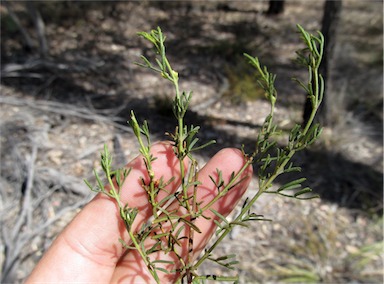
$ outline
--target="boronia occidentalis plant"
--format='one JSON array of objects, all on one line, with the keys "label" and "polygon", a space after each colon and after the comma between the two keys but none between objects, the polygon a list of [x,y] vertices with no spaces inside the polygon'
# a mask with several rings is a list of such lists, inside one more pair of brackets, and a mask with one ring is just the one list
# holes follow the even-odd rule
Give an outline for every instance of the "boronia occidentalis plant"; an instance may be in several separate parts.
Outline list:
[{"label": "boronia occidentalis plant", "polygon": [[[137,33],[153,45],[155,52],[154,60],[141,56],[142,61],[139,65],[158,73],[173,85],[175,94],[172,105],[173,112],[176,119],[175,131],[168,133],[178,160],[181,179],[181,185],[178,191],[158,201],[156,197],[172,180],[156,179],[151,165],[156,158],[150,153],[151,143],[149,127],[146,121],[140,126],[132,110],[129,122],[140,146],[139,150],[144,162],[149,181],[142,180],[142,188],[152,208],[152,217],[138,230],[133,230],[132,225],[136,217],[140,213],[138,208],[132,208],[129,204],[123,204],[120,199],[120,192],[125,179],[130,173],[130,169],[112,169],[112,159],[106,145],[101,155],[101,164],[108,186],[104,187],[104,182],[95,170],[97,185],[93,186],[86,181],[91,190],[107,195],[116,201],[130,239],[130,243],[120,242],[128,250],[137,250],[155,282],[160,283],[159,273],[172,273],[178,275],[177,283],[200,283],[207,279],[235,282],[239,279],[236,275],[232,277],[216,275],[198,275],[198,268],[206,261],[213,261],[232,270],[237,262],[234,255],[226,255],[216,258],[212,258],[212,253],[217,246],[231,231],[236,226],[247,226],[250,221],[266,221],[263,215],[252,213],[252,206],[262,194],[267,193],[280,195],[297,199],[310,199],[318,196],[312,194],[310,188],[301,186],[305,178],[293,180],[276,189],[271,185],[279,175],[301,170],[290,161],[295,153],[311,145],[321,134],[321,126],[313,123],[316,112],[322,100],[324,85],[322,77],[318,72],[323,53],[324,38],[320,32],[315,35],[309,33],[298,25],[298,31],[305,45],[304,49],[297,51],[297,61],[308,68],[308,82],[294,79],[305,91],[312,104],[312,112],[307,124],[294,126],[291,130],[285,147],[279,147],[273,137],[281,133],[274,121],[274,111],[277,98],[277,92],[274,86],[276,76],[268,71],[267,67],[261,65],[258,58],[244,53],[245,57],[258,73],[259,82],[270,104],[270,112],[257,135],[253,152],[247,154],[242,147],[245,165],[239,172],[232,173],[230,181],[225,184],[217,168],[217,178],[210,178],[217,191],[217,196],[209,203],[203,206],[195,200],[196,190],[200,183],[197,175],[198,164],[192,152],[205,148],[216,141],[212,141],[201,145],[197,136],[200,127],[185,124],[184,119],[193,93],[180,90],[178,73],[172,67],[166,55],[165,42],[166,38],[160,28],[147,32]],[[240,183],[243,171],[251,164],[255,166],[258,180],[258,189],[253,197],[246,200],[242,205],[240,212],[230,221],[212,208],[213,204],[222,198],[236,185]],[[217,224],[216,236],[212,243],[205,249],[197,259],[191,257],[183,258],[179,255],[180,247],[180,230],[188,232],[187,236],[183,235],[183,239],[188,238],[187,244],[193,244],[194,235],[200,232],[194,221],[198,218],[208,218],[202,213],[209,209],[217,218],[213,222]],[[176,270],[166,270],[163,263],[172,264],[170,260],[158,260],[152,261],[150,255],[159,252],[175,254],[178,259],[178,266]],[[172,201],[179,203],[185,213],[181,215],[168,207]],[[150,248],[144,246],[144,240],[152,238],[153,244]],[[187,252],[193,254],[192,246]]]}]

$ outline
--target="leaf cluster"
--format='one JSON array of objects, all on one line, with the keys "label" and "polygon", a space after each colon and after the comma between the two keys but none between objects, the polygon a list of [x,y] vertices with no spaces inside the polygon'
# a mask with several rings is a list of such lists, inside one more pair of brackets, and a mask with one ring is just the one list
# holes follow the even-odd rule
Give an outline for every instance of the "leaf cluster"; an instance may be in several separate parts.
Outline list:
[{"label": "leaf cluster", "polygon": [[[152,208],[153,217],[137,231],[133,231],[132,225],[139,211],[120,201],[120,193],[125,179],[129,174],[129,170],[112,170],[112,159],[106,146],[101,156],[102,169],[109,185],[105,188],[101,179],[95,170],[97,184],[95,188],[86,182],[91,189],[115,199],[120,209],[120,215],[124,222],[132,243],[128,244],[121,242],[125,248],[137,250],[155,281],[160,282],[159,272],[166,273],[178,273],[180,282],[199,283],[209,279],[224,281],[238,281],[237,276],[198,275],[197,270],[207,259],[232,270],[238,262],[233,254],[216,257],[212,256],[214,250],[235,226],[247,227],[250,221],[271,221],[262,215],[252,212],[252,206],[262,194],[266,193],[299,199],[316,198],[308,187],[301,187],[306,178],[300,178],[290,181],[276,189],[272,186],[279,175],[302,170],[290,161],[296,152],[304,149],[314,143],[321,133],[321,126],[312,123],[322,99],[324,88],[324,82],[318,71],[323,54],[324,40],[322,34],[312,35],[298,25],[298,30],[306,47],[297,52],[297,61],[308,67],[308,83],[294,79],[306,92],[312,103],[313,109],[309,121],[304,125],[296,125],[291,130],[285,147],[279,147],[274,138],[280,131],[274,121],[274,113],[277,96],[275,85],[276,76],[260,63],[259,58],[244,53],[245,57],[258,73],[258,82],[270,104],[270,113],[266,118],[257,137],[254,150],[250,153],[243,152],[246,163],[240,171],[232,173],[228,182],[224,182],[221,172],[218,168],[216,178],[211,177],[212,184],[218,190],[215,198],[203,206],[196,199],[199,182],[198,177],[198,164],[192,153],[216,142],[209,141],[200,145],[198,137],[199,126],[185,125],[184,118],[190,103],[192,92],[179,91],[178,74],[172,67],[166,55],[165,38],[160,28],[148,32],[140,32],[139,35],[152,44],[156,56],[151,60],[141,55],[142,62],[137,64],[158,73],[174,86],[175,95],[171,105],[177,123],[174,132],[167,133],[173,142],[175,154],[179,161],[181,185],[175,194],[169,194],[160,201],[156,201],[159,192],[166,191],[166,186],[174,180],[164,181],[162,177],[156,179],[151,165],[156,158],[150,153],[151,143],[149,127],[146,121],[140,126],[132,110],[129,122],[139,143],[149,180],[142,179],[142,187]],[[239,213],[230,221],[211,206],[225,196],[230,190],[243,181],[241,175],[253,162],[257,167],[259,187],[253,198],[246,199]],[[193,255],[193,244],[194,234],[202,232],[195,223],[197,218],[211,219],[203,214],[210,211],[217,217],[213,221],[217,226],[216,239],[196,261]],[[151,260],[150,255],[159,251],[173,254],[178,262],[176,270],[166,270],[164,265],[177,264],[169,261]],[[186,258],[181,256],[179,250],[186,239],[188,254]],[[177,203],[184,209],[182,213],[167,208],[173,202]],[[149,248],[144,247],[144,243],[150,237],[155,243]],[[184,161],[187,157],[189,162],[187,167]]]}]

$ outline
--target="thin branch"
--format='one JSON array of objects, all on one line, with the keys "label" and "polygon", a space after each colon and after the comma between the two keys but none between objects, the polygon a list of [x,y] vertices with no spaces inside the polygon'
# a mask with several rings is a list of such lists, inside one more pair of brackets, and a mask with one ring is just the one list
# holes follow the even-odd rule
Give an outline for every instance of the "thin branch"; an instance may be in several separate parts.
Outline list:
[{"label": "thin branch", "polygon": [[18,218],[16,223],[12,231],[11,236],[12,239],[16,239],[17,236],[20,232],[23,225],[26,224],[28,229],[30,229],[31,221],[31,197],[34,179],[35,169],[35,164],[37,153],[37,146],[38,145],[34,144],[32,150],[31,155],[28,162],[28,171],[26,179],[26,188],[24,192],[23,201],[21,211]]},{"label": "thin branch", "polygon": [[71,116],[85,119],[104,123],[112,125],[116,128],[122,130],[126,132],[132,133],[131,128],[120,123],[123,122],[123,119],[116,117],[109,117],[105,115],[100,115],[96,113],[90,111],[86,108],[78,107],[71,104],[67,104],[44,100],[34,100],[25,98],[21,99],[9,97],[2,96],[0,99],[0,103],[11,105],[22,106],[26,106],[30,108],[45,111],[64,115],[65,116]]}]

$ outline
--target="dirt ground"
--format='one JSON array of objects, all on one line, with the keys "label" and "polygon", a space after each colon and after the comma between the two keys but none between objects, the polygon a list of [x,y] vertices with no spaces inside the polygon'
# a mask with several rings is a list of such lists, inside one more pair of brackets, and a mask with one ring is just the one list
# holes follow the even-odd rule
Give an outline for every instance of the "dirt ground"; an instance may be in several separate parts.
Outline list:
[{"label": "dirt ground", "polygon": [[[31,38],[32,49],[24,48],[22,35],[5,4],[1,3],[1,90],[0,103],[1,159],[0,194],[1,228],[0,257],[2,282],[18,283],[24,280],[54,238],[93,195],[83,182],[84,177],[93,182],[92,168],[100,169],[99,154],[106,143],[113,152],[115,166],[121,166],[138,154],[138,144],[126,122],[132,108],[140,120],[147,118],[154,140],[163,140],[165,131],[173,131],[175,123],[168,103],[173,90],[164,79],[134,64],[141,54],[151,57],[151,48],[135,34],[160,26],[167,37],[167,52],[174,69],[179,71],[182,88],[194,94],[187,122],[202,126],[199,136],[202,141],[217,139],[217,144],[197,154],[201,165],[220,149],[227,147],[251,147],[270,107],[263,98],[249,98],[237,85],[249,87],[248,77],[251,71],[243,63],[242,52],[258,56],[277,76],[276,87],[279,93],[276,118],[283,130],[301,121],[305,95],[290,77],[306,78],[306,71],[292,63],[297,49],[302,47],[296,29],[296,23],[313,32],[320,29],[324,1],[287,1],[284,13],[276,16],[266,16],[267,1],[208,1],[34,2],[44,21],[48,50],[45,54],[38,46],[38,36],[25,3],[9,1],[9,6]],[[303,168],[302,174],[308,178],[306,183],[322,198],[310,201],[298,201],[275,196],[264,196],[252,209],[274,222],[255,222],[247,229],[235,229],[216,251],[216,255],[235,253],[240,262],[237,271],[228,271],[209,263],[200,268],[202,274],[239,274],[241,283],[310,282],[335,283],[383,283],[383,226],[382,222],[383,172],[383,1],[354,1],[344,0],[334,60],[332,64],[332,91],[338,95],[332,105],[337,116],[333,124],[326,127],[319,142],[295,157],[295,163]],[[256,175],[246,196],[251,196],[257,189]]]}]

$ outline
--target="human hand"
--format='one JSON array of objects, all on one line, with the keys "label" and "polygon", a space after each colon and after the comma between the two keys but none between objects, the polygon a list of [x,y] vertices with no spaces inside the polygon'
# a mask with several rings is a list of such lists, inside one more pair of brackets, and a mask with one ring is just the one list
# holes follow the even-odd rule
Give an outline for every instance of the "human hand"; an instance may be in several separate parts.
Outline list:
[{"label": "human hand", "polygon": [[[74,219],[57,238],[30,275],[26,283],[39,282],[92,282],[107,283],[111,282],[138,283],[147,283],[153,280],[140,256],[136,250],[125,250],[118,239],[122,239],[130,245],[129,237],[119,214],[119,210],[114,200],[99,193]],[[232,173],[240,170],[245,163],[243,155],[238,149],[227,148],[217,153],[198,173],[198,179],[201,183],[197,191],[197,203],[202,202],[202,207],[215,197],[217,189],[209,177],[218,178],[217,169],[221,170],[224,181],[228,181]],[[139,212],[132,227],[137,230],[149,219],[152,213],[147,197],[141,186],[141,178],[148,179],[148,175],[142,157],[140,156],[130,162],[126,167],[132,169],[124,183],[121,194],[121,201],[128,204],[130,208],[138,207]],[[177,177],[166,188],[171,195],[178,189],[180,182],[179,161],[175,155],[171,144],[162,142],[153,145],[151,151],[153,155],[158,158],[152,164],[157,180],[161,177],[167,182],[172,176]],[[225,216],[231,212],[247,188],[252,177],[252,168],[250,165],[242,174],[243,181],[233,188],[222,198],[211,207]],[[200,252],[204,249],[215,230],[216,224],[212,221],[219,218],[207,209],[204,215],[212,219],[199,218],[195,220],[195,225],[200,229],[201,233],[194,232],[193,245],[193,257],[197,258]],[[175,261],[172,268],[169,263],[163,265],[168,271],[179,268],[180,263],[172,253],[159,252],[151,255],[155,259],[170,260]],[[178,275],[159,272],[161,283],[174,282]],[[188,256],[187,243],[183,241],[179,253],[185,260]],[[159,201],[165,197],[166,192],[160,191],[158,197]],[[174,203],[169,206],[177,208],[178,204]],[[150,246],[151,239],[149,237],[146,245]]]}]

